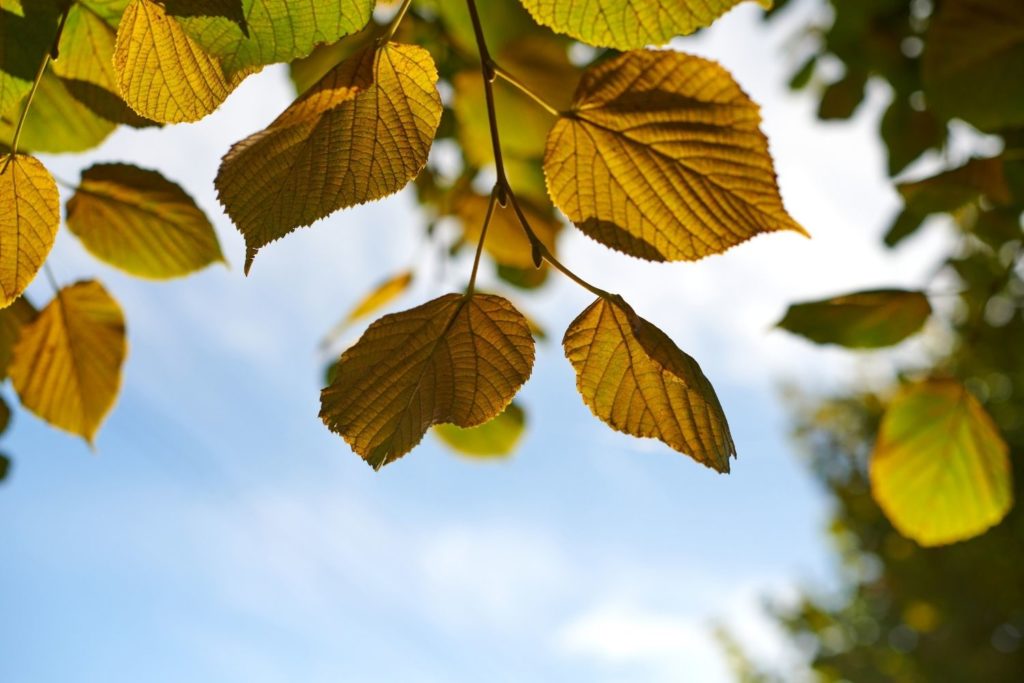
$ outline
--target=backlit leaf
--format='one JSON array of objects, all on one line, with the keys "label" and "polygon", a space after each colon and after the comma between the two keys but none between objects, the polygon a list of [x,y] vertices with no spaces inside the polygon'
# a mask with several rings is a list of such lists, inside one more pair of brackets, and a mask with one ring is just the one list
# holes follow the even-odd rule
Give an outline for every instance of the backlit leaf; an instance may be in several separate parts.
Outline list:
[{"label": "backlit leaf", "polygon": [[375,0],[219,0],[220,11],[210,11],[210,0],[169,0],[166,4],[170,14],[178,20],[191,37],[210,54],[219,58],[227,74],[242,72],[248,68],[279,62],[285,62],[309,55],[317,45],[334,43],[344,36],[361,30],[370,20]]},{"label": "backlit leaf", "polygon": [[1012,506],[1012,476],[1007,447],[991,418],[973,395],[959,381],[933,380],[906,387],[892,402],[884,415],[870,464],[870,477],[873,495],[897,531],[925,546],[942,545],[974,537],[999,522]]},{"label": "backlit leaf", "polygon": [[669,51],[630,52],[589,69],[581,81],[571,110],[561,116],[548,137],[545,167],[549,192],[556,205],[587,235],[613,248],[638,257],[658,261],[694,260],[725,250],[762,232],[788,230],[804,233],[783,208],[757,108],[721,66],[698,57]]},{"label": "backlit leaf", "polygon": [[464,428],[477,426],[497,416],[509,403],[531,373],[534,357],[534,342],[525,318],[506,300],[494,295],[478,294],[468,297],[452,293],[413,309],[384,317],[372,324],[359,341],[341,356],[335,381],[322,392],[321,418],[330,429],[339,434],[376,470],[409,452],[433,424],[451,423]]},{"label": "backlit leaf", "polygon": [[[625,50],[642,48],[648,45],[667,43],[673,36],[686,35],[710,24],[743,0],[520,0],[537,22],[588,44]],[[771,0],[758,0],[764,8],[771,8]]]},{"label": "backlit leaf", "polygon": [[778,326],[820,344],[835,344],[851,348],[878,348],[893,345],[918,332],[931,314],[931,307],[927,298],[922,292],[890,289],[858,292],[824,300],[792,305]]},{"label": "backlit leaf", "polygon": [[944,0],[929,25],[922,67],[923,81],[929,105],[946,116],[960,118],[985,131],[1024,125],[1024,2],[1016,0]]},{"label": "backlit leaf", "polygon": [[477,427],[463,428],[449,424],[442,424],[434,427],[434,434],[447,446],[459,454],[484,459],[504,458],[512,454],[516,448],[525,430],[525,412],[514,402],[508,405],[504,411],[494,418]]},{"label": "backlit leaf", "polygon": [[177,277],[191,273],[223,258],[216,234],[209,220],[185,191],[156,172],[124,164],[100,164],[83,172],[81,183],[67,205],[67,226],[93,255],[136,276],[157,279]]},{"label": "backlit leaf", "polygon": [[32,83],[42,61],[51,48],[57,30],[59,13],[55,0],[0,0],[0,117],[17,115],[18,106],[29,93]]},{"label": "backlit leaf", "polygon": [[585,402],[595,415],[614,429],[638,437],[657,438],[672,448],[720,472],[729,472],[729,458],[735,455],[735,448],[726,419],[714,390],[695,360],[682,351],[659,329],[636,314],[626,302],[616,296],[615,301],[598,299],[572,322],[563,339],[564,351],[577,373],[577,387]]},{"label": "backlit leaf", "polygon": [[[32,103],[31,114],[27,117],[22,133],[19,150],[40,153],[69,153],[89,150],[103,143],[115,129],[116,124],[99,115],[71,94],[64,81],[53,75],[52,67],[46,70]],[[17,118],[5,117],[0,120],[0,143],[11,146]]]},{"label": "backlit leaf", "polygon": [[327,336],[323,345],[330,346],[353,323],[389,305],[407,291],[413,281],[414,275],[412,271],[404,271],[387,279],[377,285],[358,302],[335,327]]},{"label": "backlit leaf", "polygon": [[[0,177],[0,309],[9,306],[18,298],[40,270],[55,241],[60,219],[59,195],[54,179],[42,164],[32,156],[15,155]],[[9,157],[0,155],[0,170],[6,164]]]},{"label": "backlit leaf", "polygon": [[121,97],[140,115],[158,122],[173,123],[196,121],[215,111],[249,72],[243,72],[229,78],[218,61],[206,53],[162,7],[152,0],[133,0],[124,13],[118,29],[114,57],[114,62]]},{"label": "backlit leaf", "polygon": [[101,423],[115,402],[121,382],[121,370],[126,353],[125,324],[121,309],[100,284],[94,281],[85,281],[63,288],[33,322],[25,326],[15,350],[10,375],[21,402],[27,409],[54,426],[82,437],[92,443]]},{"label": "backlit leaf", "polygon": [[53,72],[61,78],[69,93],[101,117],[116,123],[124,123],[139,127],[154,125],[152,121],[143,118],[130,109],[118,94],[119,88],[114,63],[116,28],[87,5],[76,3],[70,7],[59,47],[59,57],[53,64]]},{"label": "backlit leaf", "polygon": [[365,49],[339,65],[293,104],[266,129],[233,146],[224,159],[216,181],[221,202],[245,238],[247,247],[246,272],[259,248],[340,209],[360,204],[398,192],[424,168],[443,108],[436,88],[437,72],[429,53],[420,47],[390,43],[378,49]]},{"label": "backlit leaf", "polygon": [[0,310],[0,380],[6,379],[12,356],[14,347],[20,337],[23,326],[35,319],[38,313],[32,304],[24,297],[19,297],[8,307]]}]

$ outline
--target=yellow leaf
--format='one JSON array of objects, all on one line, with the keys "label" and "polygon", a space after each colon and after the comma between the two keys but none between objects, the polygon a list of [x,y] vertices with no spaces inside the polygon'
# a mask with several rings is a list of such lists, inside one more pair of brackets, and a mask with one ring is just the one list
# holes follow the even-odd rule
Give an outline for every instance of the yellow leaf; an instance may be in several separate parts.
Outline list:
[{"label": "yellow leaf", "polygon": [[463,428],[448,424],[434,426],[433,432],[444,444],[459,454],[478,459],[498,459],[507,457],[513,453],[525,431],[525,412],[514,402],[508,405],[504,411],[494,418],[477,427]]},{"label": "yellow leaf", "polygon": [[606,61],[584,73],[571,110],[561,116],[548,137],[545,167],[549,192],[556,205],[588,236],[624,253],[656,261],[694,260],[723,251],[762,232],[784,230],[804,232],[783,207],[765,137],[759,129],[760,112],[721,66],[698,57],[669,51],[637,51]]},{"label": "yellow leaf", "polygon": [[596,416],[616,430],[638,437],[657,438],[674,449],[720,472],[729,472],[729,456],[735,456],[735,448],[726,419],[714,390],[694,359],[683,352],[659,329],[636,314],[624,300],[616,296],[614,301],[599,298],[570,325],[563,340],[564,349],[577,374],[577,387],[587,405]]},{"label": "yellow leaf", "polygon": [[354,322],[390,304],[403,294],[411,285],[414,275],[411,271],[404,271],[381,282],[362,298],[346,315],[327,336],[323,343],[325,347],[330,345]]},{"label": "yellow leaf", "polygon": [[38,313],[32,304],[24,297],[19,297],[8,307],[0,310],[0,380],[6,379],[12,356],[14,347],[20,337],[23,326],[35,319]]},{"label": "yellow leaf", "polygon": [[331,71],[284,112],[268,128],[233,146],[225,157],[216,180],[220,201],[247,241],[246,273],[260,248],[302,226],[306,226],[338,210],[396,193],[423,170],[443,109],[436,87],[438,75],[430,54],[420,47],[390,43],[382,47],[362,50]]},{"label": "yellow leaf", "polygon": [[[496,203],[486,236],[485,249],[497,263],[518,268],[534,268],[533,249],[515,212],[511,206],[503,207]],[[455,198],[453,210],[462,222],[465,239],[474,246],[479,239],[490,200],[486,197],[469,192]],[[551,251],[555,252],[555,242],[562,225],[552,216],[545,214],[520,199],[524,214],[535,233]]]},{"label": "yellow leaf", "polygon": [[870,477],[873,496],[897,531],[924,546],[936,546],[972,538],[998,523],[1012,506],[1012,476],[1007,446],[992,420],[974,396],[961,383],[950,380],[931,380],[906,387],[890,404],[883,418],[878,437],[870,462]]},{"label": "yellow leaf", "polygon": [[121,381],[121,370],[126,353],[125,324],[121,309],[100,284],[94,281],[83,281],[62,289],[33,322],[25,326],[15,350],[10,372],[13,385],[25,407],[54,426],[80,436],[92,443],[102,421],[115,402]]},{"label": "yellow leaf", "polygon": [[59,195],[55,181],[43,165],[33,157],[19,154],[13,157],[0,156],[0,171],[11,160],[0,176],[0,308],[6,307],[19,297],[41,268],[55,241],[60,219]]},{"label": "yellow leaf", "polygon": [[824,300],[792,305],[778,326],[820,344],[836,344],[851,348],[880,348],[895,344],[918,332],[926,322],[932,310],[927,297],[922,292],[901,290],[872,290],[844,295]]},{"label": "yellow leaf", "polygon": [[[537,22],[586,43],[599,47],[609,47],[621,50],[638,49],[653,44],[663,44],[675,36],[689,34],[710,24],[743,0],[579,0],[575,2],[563,0],[520,0]],[[771,0],[757,0],[764,8],[771,8]]]},{"label": "yellow leaf", "polygon": [[205,215],[185,191],[156,172],[122,164],[100,164],[83,172],[81,183],[67,205],[67,226],[94,256],[131,274],[147,278],[164,279],[186,275],[223,258],[214,229]]},{"label": "yellow leaf", "polygon": [[375,469],[396,460],[414,448],[433,424],[450,423],[466,428],[477,426],[497,416],[509,403],[531,373],[534,357],[534,342],[525,318],[505,299],[492,295],[478,294],[468,297],[451,293],[410,310],[384,317],[372,324],[359,341],[341,356],[334,382],[322,392],[321,419]]},{"label": "yellow leaf", "polygon": [[197,121],[216,110],[232,91],[250,72],[242,72],[228,79],[217,60],[206,53],[161,6],[152,0],[133,0],[124,12],[117,33],[114,58],[120,92],[126,103],[140,115],[158,122],[173,123]]}]

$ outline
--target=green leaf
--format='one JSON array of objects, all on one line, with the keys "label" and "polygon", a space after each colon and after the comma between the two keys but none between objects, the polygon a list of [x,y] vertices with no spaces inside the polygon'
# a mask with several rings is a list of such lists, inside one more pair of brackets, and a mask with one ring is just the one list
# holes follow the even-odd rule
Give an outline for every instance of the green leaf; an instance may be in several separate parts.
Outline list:
[{"label": "green leaf", "polygon": [[897,531],[924,546],[936,546],[956,542],[977,536],[1000,521],[1012,506],[1012,478],[1007,446],[990,417],[972,394],[958,382],[950,380],[931,380],[907,387],[891,402],[884,416],[870,463],[870,477],[873,496]]},{"label": "green leaf", "polygon": [[437,70],[428,52],[420,47],[390,43],[377,49],[367,48],[338,66],[282,113],[267,129],[234,145],[224,159],[216,180],[220,201],[247,241],[246,273],[260,248],[335,211],[396,193],[424,168],[443,108],[436,86]]},{"label": "green leaf", "polygon": [[694,260],[724,251],[760,233],[787,230],[806,234],[784,209],[767,143],[759,128],[759,109],[743,92],[724,68],[702,58],[670,51],[634,51],[603,62],[589,69],[581,80],[571,109],[560,117],[549,135],[544,165],[551,199],[584,233],[603,244],[633,256],[656,261]]},{"label": "green leaf", "polygon": [[167,180],[157,172],[123,164],[100,164],[83,171],[81,183],[67,205],[67,226],[94,256],[131,274],[144,278],[165,279],[186,275],[223,259],[219,243],[211,223],[194,201],[180,186]]},{"label": "green leaf", "polygon": [[121,370],[126,353],[125,324],[121,309],[100,284],[94,281],[83,281],[62,289],[34,321],[24,326],[20,339],[15,347],[10,376],[23,406],[53,426],[83,437],[92,444],[101,423],[115,402],[121,383]]},{"label": "green leaf", "polygon": [[450,423],[466,428],[483,424],[503,411],[532,372],[535,345],[526,319],[505,299],[492,295],[478,294],[468,297],[452,293],[410,310],[386,316],[373,323],[357,343],[342,354],[333,383],[322,391],[321,419],[376,470],[412,450],[432,425]]},{"label": "green leaf", "polygon": [[45,56],[51,49],[57,30],[59,14],[57,3],[53,0],[0,0],[0,117],[17,116],[18,106],[28,94],[37,72]]},{"label": "green leaf", "polygon": [[514,402],[508,405],[504,411],[494,418],[477,427],[463,428],[449,424],[438,425],[433,428],[434,434],[447,446],[457,453],[479,459],[489,459],[506,458],[514,452],[525,431],[526,418],[524,410]]},{"label": "green leaf", "polygon": [[855,112],[864,98],[867,81],[867,74],[859,71],[848,72],[842,79],[828,85],[822,94],[818,114],[819,118],[826,120],[845,120],[850,118]]},{"label": "green leaf", "polygon": [[[23,151],[54,154],[83,152],[95,148],[104,142],[116,128],[116,124],[100,116],[91,108],[84,104],[69,91],[65,83],[54,75],[51,67],[45,72],[32,103],[32,108],[23,128],[19,148]],[[11,146],[17,118],[0,118],[0,145]]]},{"label": "green leaf", "polygon": [[992,131],[1024,124],[1024,3],[1017,0],[943,0],[929,26],[923,58],[923,82],[929,105],[946,116],[960,118],[983,130]]},{"label": "green leaf", "polygon": [[1009,203],[1012,199],[1005,175],[1003,159],[999,157],[987,158],[976,158],[957,168],[943,172],[929,178],[897,185],[897,189],[903,197],[908,210],[922,216],[942,212],[953,212],[983,196],[998,204]]},{"label": "green leaf", "polygon": [[215,11],[211,11],[208,0],[169,0],[167,4],[168,12],[177,19],[187,32],[206,52],[217,57],[230,76],[254,67],[280,62],[287,62],[309,55],[317,45],[334,43],[344,36],[361,30],[370,20],[375,0],[219,0]]},{"label": "green leaf", "polygon": [[706,466],[724,473],[730,470],[729,459],[735,456],[735,448],[726,419],[714,389],[694,359],[678,348],[661,330],[637,315],[625,301],[616,296],[615,300],[598,299],[572,322],[563,339],[564,352],[576,371],[578,389],[586,404],[596,416],[614,429],[638,437],[655,438]]},{"label": "green leaf", "polygon": [[[588,44],[600,47],[608,47],[620,50],[639,49],[649,45],[661,45],[678,35],[687,35],[710,24],[743,0],[520,0],[537,22]],[[766,9],[771,7],[771,0],[758,0]]]},{"label": "green leaf", "polygon": [[871,349],[894,345],[919,331],[932,313],[927,296],[918,291],[888,289],[858,292],[824,300],[792,305],[778,326],[820,344],[835,344],[851,348]]}]

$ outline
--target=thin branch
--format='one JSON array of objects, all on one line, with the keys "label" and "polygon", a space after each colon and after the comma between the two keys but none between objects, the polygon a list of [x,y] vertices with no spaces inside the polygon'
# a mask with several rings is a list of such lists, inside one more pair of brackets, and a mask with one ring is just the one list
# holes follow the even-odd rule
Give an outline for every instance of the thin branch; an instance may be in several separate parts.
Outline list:
[{"label": "thin branch", "polygon": [[561,112],[516,77],[492,61],[491,67],[496,75],[519,90],[552,115],[556,117],[560,116]]},{"label": "thin branch", "polygon": [[475,286],[484,245],[499,193],[497,183],[491,193],[475,255],[471,275],[467,289],[466,297],[471,297],[475,290]]},{"label": "thin branch", "polygon": [[396,32],[400,24],[411,5],[412,0],[404,0],[399,9],[394,16],[379,40],[380,45],[386,43],[392,39]]},{"label": "thin branch", "polygon": [[59,45],[72,4],[68,3],[67,7],[63,10],[51,48],[43,57],[18,121],[12,141],[11,149],[0,173],[4,173],[15,157],[18,151],[21,134],[34,98],[47,67],[51,60],[55,60],[59,55]]}]

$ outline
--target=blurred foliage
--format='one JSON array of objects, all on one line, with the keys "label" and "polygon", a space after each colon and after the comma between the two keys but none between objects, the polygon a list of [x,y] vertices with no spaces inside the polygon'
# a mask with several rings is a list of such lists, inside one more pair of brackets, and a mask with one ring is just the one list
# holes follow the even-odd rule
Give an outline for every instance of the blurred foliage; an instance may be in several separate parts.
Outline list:
[{"label": "blurred foliage", "polygon": [[[811,91],[818,100],[822,119],[846,118],[858,108],[866,83],[885,84],[893,96],[877,127],[888,154],[888,172],[894,176],[906,204],[885,241],[892,247],[923,227],[943,221],[957,231],[938,273],[959,283],[959,291],[935,298],[946,315],[952,343],[947,352],[900,369],[902,379],[926,376],[958,378],[984,406],[1003,435],[1018,475],[1013,486],[1016,500],[1021,500],[1024,456],[1024,285],[1020,265],[1024,203],[1024,140],[1022,96],[1024,92],[1024,4],[1015,0],[822,0],[821,23],[808,27],[799,44],[808,56],[794,71],[792,87]],[[875,393],[853,386],[845,395],[796,400],[796,437],[809,455],[810,467],[835,500],[830,533],[841,558],[843,588],[838,595],[804,595],[797,606],[775,606],[774,613],[823,681],[879,681],[1010,682],[1024,677],[1024,510],[1017,504],[997,527],[969,541],[926,549],[896,532],[873,498],[867,471],[881,420],[895,389]],[[738,677],[745,681],[791,680],[797,672],[762,672],[729,637],[724,639]],[[973,79],[957,76],[982,64],[993,73]],[[824,82],[820,75],[838,64],[841,77]],[[994,139],[1003,150],[993,158],[975,159],[991,153]],[[970,132],[964,121],[970,122],[990,139]],[[949,141],[960,136],[959,152]],[[776,12],[795,2],[778,2]],[[923,179],[917,169],[934,171]],[[928,214],[941,217],[925,225]]]}]

